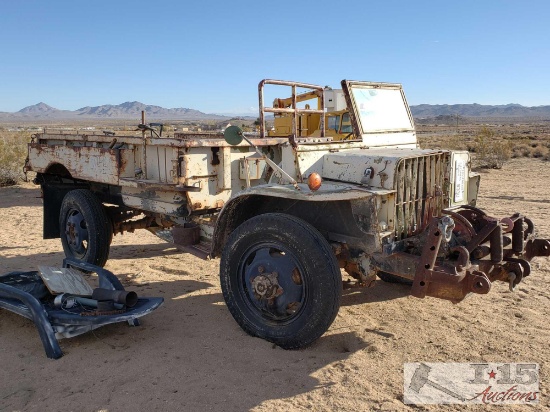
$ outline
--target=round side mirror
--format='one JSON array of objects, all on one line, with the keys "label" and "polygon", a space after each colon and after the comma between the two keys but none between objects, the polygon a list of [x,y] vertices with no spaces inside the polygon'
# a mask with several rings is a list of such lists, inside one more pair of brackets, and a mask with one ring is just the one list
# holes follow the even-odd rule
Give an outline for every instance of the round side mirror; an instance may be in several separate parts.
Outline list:
[{"label": "round side mirror", "polygon": [[238,126],[230,126],[225,129],[224,134],[224,138],[227,143],[231,145],[236,145],[240,144],[243,140],[243,136],[242,131]]}]

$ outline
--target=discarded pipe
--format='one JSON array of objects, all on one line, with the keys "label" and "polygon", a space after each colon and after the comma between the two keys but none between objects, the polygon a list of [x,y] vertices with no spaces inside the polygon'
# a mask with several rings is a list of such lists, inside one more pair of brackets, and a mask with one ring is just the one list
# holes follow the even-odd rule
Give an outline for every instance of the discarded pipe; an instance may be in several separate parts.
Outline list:
[{"label": "discarded pipe", "polygon": [[135,306],[138,300],[137,293],[132,291],[116,290],[112,290],[101,288],[95,288],[92,294],[92,299],[95,299],[97,301],[111,301],[131,307]]},{"label": "discarded pipe", "polygon": [[[79,305],[85,306],[93,308],[99,308],[104,302],[96,299],[84,298],[86,297],[73,296],[67,293],[62,293],[64,294],[57,295],[54,300],[54,306],[59,309],[68,309],[73,308]],[[121,303],[110,300],[110,310],[115,309],[124,309],[124,303]],[[137,294],[136,296],[136,303],[137,301]],[[134,302],[132,306],[136,305]]]}]

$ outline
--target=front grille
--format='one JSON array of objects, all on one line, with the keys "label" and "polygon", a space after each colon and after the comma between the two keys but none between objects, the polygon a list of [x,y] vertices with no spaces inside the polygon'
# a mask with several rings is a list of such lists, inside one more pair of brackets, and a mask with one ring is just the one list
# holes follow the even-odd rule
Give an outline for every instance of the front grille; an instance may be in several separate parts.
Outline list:
[{"label": "front grille", "polygon": [[419,157],[401,159],[397,167],[395,187],[396,191],[395,235],[397,240],[410,237],[422,231],[429,222],[431,216],[439,216],[443,208],[444,200],[447,191],[445,177],[450,156],[447,151]]}]

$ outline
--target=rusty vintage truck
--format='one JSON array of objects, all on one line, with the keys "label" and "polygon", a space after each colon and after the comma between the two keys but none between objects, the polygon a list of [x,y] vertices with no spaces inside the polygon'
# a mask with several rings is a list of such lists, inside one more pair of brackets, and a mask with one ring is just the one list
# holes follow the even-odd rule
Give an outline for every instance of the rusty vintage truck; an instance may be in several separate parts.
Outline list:
[{"label": "rusty vintage truck", "polygon": [[[225,133],[183,133],[164,138],[150,125],[141,124],[142,136],[45,132],[33,136],[28,148],[27,170],[36,172],[35,183],[41,185],[44,203],[44,238],[60,238],[66,256],[102,266],[107,260],[113,235],[145,228],[171,241],[184,250],[203,258],[220,258],[220,277],[223,296],[232,315],[245,331],[288,349],[309,345],[326,331],[338,313],[343,285],[370,286],[378,277],[385,281],[411,283],[411,295],[422,298],[428,296],[459,302],[469,293],[487,294],[495,281],[508,282],[511,289],[531,273],[529,261],[536,256],[550,256],[550,240],[537,239],[532,221],[519,213],[498,219],[475,207],[480,176],[472,172],[469,152],[421,149],[417,142],[413,119],[401,85],[343,80],[338,93],[343,97],[353,132],[338,142],[325,134],[325,88],[316,85],[265,79],[259,85],[260,131],[258,136],[247,136],[234,126],[226,128]],[[287,105],[264,106],[264,88],[285,89]],[[281,135],[266,130],[266,116],[288,126]]]}]

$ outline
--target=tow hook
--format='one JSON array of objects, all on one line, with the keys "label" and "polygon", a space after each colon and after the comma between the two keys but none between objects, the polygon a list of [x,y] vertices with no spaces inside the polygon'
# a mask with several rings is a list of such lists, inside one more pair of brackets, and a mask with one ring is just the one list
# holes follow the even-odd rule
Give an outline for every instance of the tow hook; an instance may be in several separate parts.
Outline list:
[{"label": "tow hook", "polygon": [[455,223],[453,219],[449,216],[444,216],[439,220],[438,225],[439,230],[444,234],[444,241],[448,243],[451,240],[453,231],[455,227]]}]

